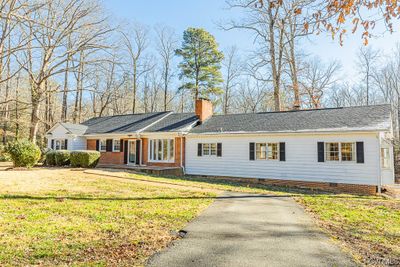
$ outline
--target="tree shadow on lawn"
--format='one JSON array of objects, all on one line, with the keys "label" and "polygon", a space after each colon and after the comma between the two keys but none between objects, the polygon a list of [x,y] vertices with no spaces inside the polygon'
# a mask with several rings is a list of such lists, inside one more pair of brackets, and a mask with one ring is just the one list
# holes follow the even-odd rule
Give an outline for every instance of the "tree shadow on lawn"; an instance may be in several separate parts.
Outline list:
[{"label": "tree shadow on lawn", "polygon": [[[162,177],[145,173],[131,173],[129,174],[145,175],[151,177],[155,179],[159,178],[171,180],[171,182],[165,182],[161,180],[156,182],[177,185],[186,185],[179,183],[174,183],[174,181],[178,181],[197,182],[204,183],[204,187],[200,185],[189,185],[187,186],[203,188],[207,186],[207,184],[224,186],[241,187],[251,188],[256,189],[267,190],[272,192],[283,193],[288,193],[282,196],[300,197],[302,196],[319,197],[324,197],[343,198],[347,199],[351,198],[358,199],[371,199],[375,198],[379,199],[379,196],[373,196],[358,194],[343,193],[337,192],[338,193],[333,192],[325,191],[317,189],[294,187],[285,186],[269,185],[242,182],[238,181],[234,181],[221,178],[210,178],[198,176],[184,176],[180,177],[174,176],[162,176]],[[133,178],[136,180],[151,181],[155,181],[153,180],[142,179],[140,178]],[[234,190],[226,189],[222,189],[220,190],[239,192]],[[278,195],[270,195],[273,196],[280,196]]]},{"label": "tree shadow on lawn", "polygon": [[258,198],[275,198],[277,197],[282,198],[291,197],[291,195],[272,195],[252,194],[247,195],[227,196],[204,196],[170,197],[166,196],[150,197],[120,197],[122,198],[116,197],[92,197],[76,196],[78,197],[70,196],[42,196],[20,195],[1,195],[0,199],[14,199],[37,200],[54,200],[58,201],[69,200],[80,200],[97,201],[101,200],[120,201],[135,201],[158,200],[165,200],[188,199],[235,199]]}]

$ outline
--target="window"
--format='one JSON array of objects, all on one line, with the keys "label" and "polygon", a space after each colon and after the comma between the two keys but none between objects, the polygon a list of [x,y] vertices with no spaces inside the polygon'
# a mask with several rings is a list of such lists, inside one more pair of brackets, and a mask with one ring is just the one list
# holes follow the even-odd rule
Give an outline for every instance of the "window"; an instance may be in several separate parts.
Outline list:
[{"label": "window", "polygon": [[278,158],[278,143],[269,143],[268,146],[268,159],[271,160],[277,160]]},{"label": "window", "polygon": [[113,152],[120,152],[120,140],[118,139],[113,139]]},{"label": "window", "polygon": [[205,156],[215,156],[217,153],[217,144],[215,143],[203,143],[202,146],[202,155]]},{"label": "window", "polygon": [[62,150],[66,149],[66,146],[65,139],[54,139],[54,150]]},{"label": "window", "polygon": [[326,143],[326,160],[329,161],[339,161],[339,143]]},{"label": "window", "polygon": [[278,143],[257,143],[256,146],[256,159],[259,160],[267,160],[265,159],[272,160],[278,160],[279,158],[279,148]]},{"label": "window", "polygon": [[264,143],[257,143],[256,146],[256,159],[266,159],[266,144]]},{"label": "window", "polygon": [[150,140],[149,141],[149,160],[152,161],[174,161],[174,140],[172,139],[152,139]]},{"label": "window", "polygon": [[107,144],[106,140],[100,140],[99,145],[99,151],[106,151],[106,146],[107,148],[106,142]]},{"label": "window", "polygon": [[355,143],[348,142],[344,143],[340,143],[336,142],[334,143],[326,143],[325,146],[325,155],[326,161],[347,161],[351,162],[356,160],[356,154]]},{"label": "window", "polygon": [[390,168],[390,155],[389,148],[381,148],[381,160],[382,168]]},{"label": "window", "polygon": [[355,143],[341,143],[341,160],[344,161],[355,161],[356,156],[355,155]]}]

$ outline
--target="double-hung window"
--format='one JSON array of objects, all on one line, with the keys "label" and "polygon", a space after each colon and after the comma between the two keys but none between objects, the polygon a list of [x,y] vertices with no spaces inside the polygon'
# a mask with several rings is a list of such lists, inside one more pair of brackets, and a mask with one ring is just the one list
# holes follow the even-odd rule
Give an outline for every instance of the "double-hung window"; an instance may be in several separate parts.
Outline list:
[{"label": "double-hung window", "polygon": [[150,139],[149,142],[149,160],[152,161],[174,162],[174,139]]},{"label": "double-hung window", "polygon": [[381,148],[381,160],[382,168],[390,168],[390,155],[389,148]]},{"label": "double-hung window", "polygon": [[356,154],[355,143],[349,142],[345,142],[341,143],[337,142],[331,142],[329,143],[325,143],[325,157],[326,161],[340,161],[351,162],[356,160]]},{"label": "double-hung window", "polygon": [[66,146],[65,139],[54,139],[54,150],[62,150],[66,149]]},{"label": "double-hung window", "polygon": [[215,143],[203,143],[202,146],[202,155],[205,156],[215,156],[217,153],[217,144]]},{"label": "double-hung window", "polygon": [[99,151],[104,152],[107,150],[107,144],[106,139],[103,139],[99,141]]},{"label": "double-hung window", "polygon": [[278,143],[256,143],[256,159],[259,160],[267,160],[265,159],[272,160],[278,160],[279,158],[279,147]]},{"label": "double-hung window", "polygon": [[113,139],[113,152],[120,152],[120,139]]}]

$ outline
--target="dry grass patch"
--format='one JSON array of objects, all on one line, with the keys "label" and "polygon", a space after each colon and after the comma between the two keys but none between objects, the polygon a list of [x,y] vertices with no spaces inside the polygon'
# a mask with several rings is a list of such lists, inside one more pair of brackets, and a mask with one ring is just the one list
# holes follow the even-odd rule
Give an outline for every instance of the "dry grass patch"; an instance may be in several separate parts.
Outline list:
[{"label": "dry grass patch", "polygon": [[214,193],[160,187],[113,180],[84,174],[80,171],[43,169],[39,171],[5,171],[0,173],[0,265],[85,265],[142,265],[147,258],[156,251],[164,247],[175,237],[171,232],[180,229],[213,201]]}]

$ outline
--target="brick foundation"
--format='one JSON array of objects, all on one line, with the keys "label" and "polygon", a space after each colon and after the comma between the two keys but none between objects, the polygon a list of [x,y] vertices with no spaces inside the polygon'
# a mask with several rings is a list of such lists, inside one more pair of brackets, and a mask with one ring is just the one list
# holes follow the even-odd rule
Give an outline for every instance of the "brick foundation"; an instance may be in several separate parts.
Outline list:
[{"label": "brick foundation", "polygon": [[[291,180],[269,179],[245,178],[226,177],[220,176],[200,176],[212,179],[217,179],[231,180],[252,185],[262,184],[265,185],[270,185],[286,187],[290,187],[308,189],[313,189],[337,193],[363,194],[364,195],[375,195],[377,192],[377,186],[371,185],[350,184],[338,183],[317,182],[297,181]],[[197,174],[193,176],[198,176]]]}]

